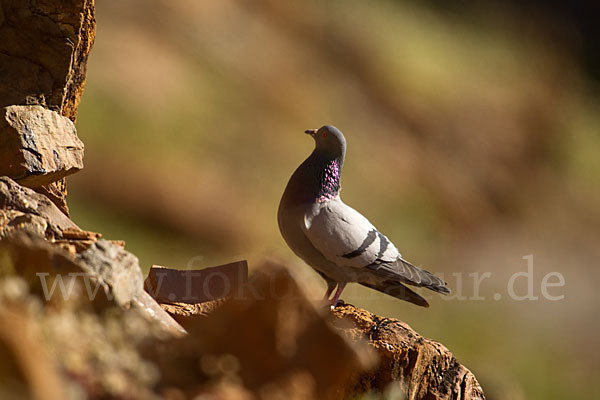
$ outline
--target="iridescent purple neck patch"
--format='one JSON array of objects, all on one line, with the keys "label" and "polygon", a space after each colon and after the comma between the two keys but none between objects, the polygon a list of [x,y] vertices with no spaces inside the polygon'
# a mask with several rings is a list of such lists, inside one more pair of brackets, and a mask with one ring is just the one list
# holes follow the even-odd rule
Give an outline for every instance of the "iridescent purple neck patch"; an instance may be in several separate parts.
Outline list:
[{"label": "iridescent purple neck patch", "polygon": [[316,202],[320,203],[324,202],[329,201],[337,197],[340,189],[340,171],[339,164],[336,159],[328,162],[321,174],[320,179],[320,187]]}]

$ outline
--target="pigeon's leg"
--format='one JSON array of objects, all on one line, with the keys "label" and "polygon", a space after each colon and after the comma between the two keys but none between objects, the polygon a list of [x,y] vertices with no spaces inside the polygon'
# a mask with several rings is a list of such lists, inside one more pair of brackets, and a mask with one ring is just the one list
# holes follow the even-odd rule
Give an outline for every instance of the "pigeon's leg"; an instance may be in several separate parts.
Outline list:
[{"label": "pigeon's leg", "polygon": [[338,284],[338,287],[333,298],[330,303],[332,307],[335,307],[337,305],[338,301],[339,298],[342,292],[346,285],[346,283],[344,282]]},{"label": "pigeon's leg", "polygon": [[328,279],[327,284],[327,290],[322,300],[328,302],[331,294],[337,285],[338,284],[333,281],[329,281]]}]

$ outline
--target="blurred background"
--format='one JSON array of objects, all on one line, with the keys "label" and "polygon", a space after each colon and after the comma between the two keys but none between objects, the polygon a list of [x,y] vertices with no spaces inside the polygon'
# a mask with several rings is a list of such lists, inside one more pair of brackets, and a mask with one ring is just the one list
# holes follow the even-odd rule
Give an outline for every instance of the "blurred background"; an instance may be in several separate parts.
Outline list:
[{"label": "blurred background", "polygon": [[[477,376],[489,399],[527,399],[600,398],[597,378],[600,373],[600,296],[596,293],[600,277],[600,116],[599,7],[548,1],[424,1],[257,1],[130,0],[97,2],[98,35],[89,61],[87,83],[77,121],[79,135],[86,145],[85,170],[69,179],[69,203],[73,220],[85,229],[102,232],[105,238],[125,240],[127,249],[138,255],[145,271],[153,264],[182,268],[199,268],[247,258],[252,268],[268,257],[284,260],[321,290],[325,284],[287,248],[278,231],[275,211],[290,174],[312,150],[314,144],[302,131],[326,124],[336,125],[347,135],[348,151],[342,184],[344,201],[362,212],[392,240],[407,259],[445,277],[455,294],[449,298],[430,296],[431,309],[423,309],[354,285],[344,291],[344,300],[379,314],[402,319],[423,335],[444,343]],[[564,285],[541,290],[544,282],[561,283],[554,271],[564,276]],[[538,300],[518,300],[515,295],[534,297]]]}]

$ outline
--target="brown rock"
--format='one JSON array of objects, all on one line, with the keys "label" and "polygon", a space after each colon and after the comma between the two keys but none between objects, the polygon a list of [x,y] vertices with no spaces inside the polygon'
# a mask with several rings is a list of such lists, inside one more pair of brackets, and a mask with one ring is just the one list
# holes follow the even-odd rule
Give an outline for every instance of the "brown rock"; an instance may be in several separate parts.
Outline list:
[{"label": "brown rock", "polygon": [[90,247],[78,255],[77,259],[82,262],[82,267],[88,274],[97,276],[109,287],[116,303],[122,306],[129,306],[136,297],[140,296],[143,291],[143,277],[137,257],[122,248],[106,240],[100,239],[92,244]]},{"label": "brown rock", "polygon": [[406,324],[398,320],[380,317],[347,304],[334,309],[332,315],[333,322],[338,325],[343,333],[353,340],[366,340],[378,353],[380,360],[378,368],[369,372],[356,374],[352,384],[347,387],[342,398],[350,395],[355,396],[372,391],[381,392],[394,382],[402,387],[408,399],[422,399],[426,400],[449,399],[480,400],[485,399],[483,391],[475,377],[469,370],[458,362],[447,348],[439,343],[423,337]]},{"label": "brown rock", "polygon": [[26,399],[49,400],[66,398],[62,383],[56,365],[52,363],[41,341],[37,327],[34,322],[26,317],[24,310],[17,307],[10,307],[0,304],[0,355],[0,397],[4,399]]},{"label": "brown rock", "polygon": [[164,331],[175,337],[181,337],[187,333],[183,327],[168,313],[146,292],[143,291],[133,299],[132,305],[148,318],[154,320],[160,324]]},{"label": "brown rock", "polygon": [[30,232],[42,237],[47,236],[48,226],[48,222],[43,217],[30,213],[26,213],[16,210],[8,210],[0,209],[0,238],[8,237],[19,231],[25,231]]},{"label": "brown rock", "polygon": [[34,2],[27,0],[0,0],[0,89],[0,107],[12,105],[39,104],[47,107],[74,121],[84,85],[87,59],[95,36],[94,0],[41,0]]},{"label": "brown rock", "polygon": [[66,228],[62,230],[62,237],[67,240],[91,240],[95,241],[101,237],[102,235],[96,232],[86,231],[80,229],[70,228]]},{"label": "brown rock", "polygon": [[206,316],[218,309],[221,305],[225,303],[227,299],[219,299],[196,304],[176,303],[160,303],[160,307],[182,326],[186,327],[193,323],[191,321],[197,318],[201,318]]},{"label": "brown rock", "polygon": [[59,180],[47,185],[34,188],[35,191],[43,195],[53,202],[61,212],[68,216],[69,216],[69,209],[66,200],[67,191],[66,178],[63,178]]},{"label": "brown rock", "polygon": [[[30,287],[19,275],[0,276],[0,387],[0,399],[67,399],[74,398],[97,399],[155,399],[151,392],[156,378],[155,370],[151,364],[142,359],[137,351],[139,345],[158,337],[165,338],[164,331],[133,309],[126,310],[113,303],[104,308],[94,308],[80,296],[80,302],[45,302],[28,292]],[[60,371],[60,392],[51,389],[46,382],[54,377],[55,370]],[[21,329],[19,321],[24,321],[25,329]],[[8,316],[3,310],[9,310]],[[5,353],[5,346],[9,351]]]},{"label": "brown rock", "polygon": [[[8,177],[0,177],[0,238],[8,237],[20,231],[32,233],[45,238],[73,253],[79,253],[85,251],[101,237],[99,233],[81,230],[48,199],[32,190],[19,185]],[[125,246],[123,241],[112,241],[112,243],[122,248]]]},{"label": "brown rock", "polygon": [[9,176],[23,185],[33,188],[49,184],[77,171],[83,168],[83,160],[84,146],[77,136],[75,126],[71,120],[56,113],[40,106],[11,106],[0,109],[0,175]]},{"label": "brown rock", "polygon": [[63,230],[79,230],[79,227],[65,215],[46,197],[18,184],[8,177],[0,177],[0,238],[6,237],[16,231],[26,230],[32,232],[44,232],[44,236],[49,239],[56,238],[62,238],[62,234]]},{"label": "brown rock", "polygon": [[[67,228],[62,230],[62,239],[55,240],[52,242],[64,248],[73,253],[80,253],[86,250],[96,242],[102,235],[99,233],[72,228]],[[109,241],[112,243],[124,249],[124,242],[118,241]]]},{"label": "brown rock", "polygon": [[[156,322],[171,335],[180,335],[186,332],[152,298],[143,291],[143,279],[137,258],[123,249],[123,242],[98,241],[100,234],[81,230],[46,198],[30,189],[21,186],[9,178],[0,176],[0,240],[0,256],[7,256],[12,261],[6,266],[0,265],[0,277],[4,274],[16,274],[23,277],[32,288],[32,292],[48,302],[61,301],[61,282],[76,299],[79,295],[88,296],[96,306],[104,307],[113,301],[122,306],[133,306],[148,318]],[[54,246],[42,239],[44,237],[56,245]],[[53,295],[48,296],[49,290]]]},{"label": "brown rock", "polygon": [[178,303],[160,303],[161,307],[179,321],[179,316],[190,316],[188,317],[197,316],[205,316],[215,311],[223,304],[228,300],[224,298],[218,300],[214,300],[196,304]]},{"label": "brown rock", "polygon": [[144,285],[147,292],[160,303],[174,303],[197,304],[218,299],[230,297],[240,293],[243,284],[247,282],[248,270],[247,261],[240,261],[224,265],[197,270],[179,270],[156,265],[152,266],[146,279]]},{"label": "brown rock", "polygon": [[353,372],[362,371],[373,363],[372,354],[366,346],[348,340],[326,322],[326,310],[316,308],[289,270],[281,266],[272,264],[264,267],[249,281],[242,294],[228,300],[215,312],[204,318],[196,318],[188,327],[189,335],[152,348],[151,353],[161,371],[160,392],[174,388],[180,390],[190,399],[216,382],[243,382],[244,386],[260,399],[285,398],[291,400],[298,399],[332,398],[343,390]]},{"label": "brown rock", "polygon": [[[0,107],[15,105],[40,105],[57,112],[75,122],[79,103],[83,92],[85,82],[87,58],[94,40],[96,26],[94,0],[42,0],[33,2],[26,0],[0,0]],[[56,182],[35,187],[37,191],[47,196],[64,213],[68,216],[68,208],[66,202],[66,180],[58,177]]]},{"label": "brown rock", "polygon": [[21,277],[29,288],[30,293],[43,300],[44,304],[52,304],[62,308],[66,302],[77,307],[91,305],[96,309],[119,306],[133,307],[146,318],[156,323],[171,336],[182,336],[186,331],[172,318],[146,293],[142,289],[142,275],[135,257],[118,246],[103,240],[98,241],[84,253],[78,256],[48,242],[40,237],[24,232],[20,232],[16,235],[0,240],[0,279],[13,275]]},{"label": "brown rock", "polygon": [[197,270],[178,270],[155,265],[151,268],[144,284],[145,290],[159,303],[160,307],[185,328],[194,319],[208,315],[222,305],[226,299],[241,293],[243,284],[247,282],[248,269],[246,260],[224,265]]},{"label": "brown rock", "polygon": [[0,240],[0,259],[5,260],[0,269],[0,278],[13,275],[21,277],[29,288],[30,293],[38,297],[48,304],[63,305],[67,303],[76,305],[89,304],[102,308],[111,303],[108,285],[101,280],[98,276],[89,274],[83,264],[71,254],[39,237],[26,232],[21,232],[10,237]]},{"label": "brown rock", "polygon": [[154,299],[143,290],[143,277],[137,257],[120,246],[109,241],[101,239],[94,242],[84,251],[77,255],[76,259],[82,262],[82,268],[89,274],[96,277],[108,288],[111,297],[119,306],[134,307],[146,317],[153,320],[159,324],[161,328],[173,336],[183,336],[186,332],[170,315],[166,313]]},{"label": "brown rock", "polygon": [[[206,388],[199,393],[199,399],[222,400],[256,400],[259,398],[240,385],[228,383],[209,387]],[[285,399],[293,400],[295,398],[293,397]],[[279,399],[279,397],[277,397],[272,400]],[[165,397],[170,400],[168,396]]]}]

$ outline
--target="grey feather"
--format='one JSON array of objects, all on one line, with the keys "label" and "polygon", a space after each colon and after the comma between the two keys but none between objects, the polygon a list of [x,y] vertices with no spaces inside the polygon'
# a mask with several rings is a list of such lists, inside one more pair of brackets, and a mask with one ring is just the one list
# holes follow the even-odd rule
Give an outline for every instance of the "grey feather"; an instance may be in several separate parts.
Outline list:
[{"label": "grey feather", "polygon": [[386,281],[375,284],[359,283],[362,285],[381,292],[396,298],[407,301],[416,305],[424,307],[429,307],[428,302],[422,297],[399,282]]}]

